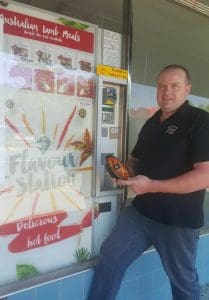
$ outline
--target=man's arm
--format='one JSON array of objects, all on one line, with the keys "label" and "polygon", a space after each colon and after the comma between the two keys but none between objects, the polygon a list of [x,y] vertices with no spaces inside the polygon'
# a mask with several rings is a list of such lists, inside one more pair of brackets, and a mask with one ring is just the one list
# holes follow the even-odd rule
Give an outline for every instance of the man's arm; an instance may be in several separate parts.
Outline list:
[{"label": "man's arm", "polygon": [[153,193],[174,193],[181,194],[188,193],[204,189],[209,187],[209,161],[207,162],[195,163],[192,170],[185,173],[179,176],[172,178],[163,180],[159,180],[151,179],[145,176],[141,175],[136,176],[132,177],[125,181],[123,180],[118,180],[116,184],[127,186],[136,194]]},{"label": "man's arm", "polygon": [[138,174],[137,171],[139,160],[140,159],[134,158],[134,157],[130,155],[126,163],[126,165],[128,168],[132,176],[136,176]]}]

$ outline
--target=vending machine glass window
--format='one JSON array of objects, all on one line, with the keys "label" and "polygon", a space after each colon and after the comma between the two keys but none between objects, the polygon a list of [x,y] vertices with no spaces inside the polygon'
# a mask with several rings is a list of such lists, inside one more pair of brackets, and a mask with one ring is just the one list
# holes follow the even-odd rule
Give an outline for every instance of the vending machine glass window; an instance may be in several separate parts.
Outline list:
[{"label": "vending machine glass window", "polygon": [[99,78],[99,82],[98,109],[98,122],[97,149],[97,195],[118,194],[123,193],[123,189],[115,184],[112,180],[109,172],[107,166],[107,157],[113,156],[121,161],[123,160],[123,156],[125,149],[125,145],[124,140],[125,136],[124,125],[125,127],[124,118],[125,98],[124,98],[127,81],[125,80],[117,79],[100,76]]}]

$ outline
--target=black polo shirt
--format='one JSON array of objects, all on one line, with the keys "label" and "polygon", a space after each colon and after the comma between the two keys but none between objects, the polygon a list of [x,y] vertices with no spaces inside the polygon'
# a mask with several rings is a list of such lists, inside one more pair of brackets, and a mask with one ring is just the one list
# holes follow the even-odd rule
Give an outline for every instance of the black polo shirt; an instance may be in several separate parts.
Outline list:
[{"label": "black polo shirt", "polygon": [[[139,134],[137,142],[132,152],[132,156],[139,159],[138,174],[145,175],[153,179],[166,179],[174,177],[193,169],[193,164],[198,162],[209,161],[209,113],[200,109],[189,105],[187,100],[174,114],[163,122],[160,121],[161,110],[157,111],[145,124]],[[198,228],[203,225],[203,203],[205,191],[201,190],[196,192],[183,194],[151,193],[136,196],[132,203],[135,208],[146,217],[160,222],[172,225],[185,227]]]}]

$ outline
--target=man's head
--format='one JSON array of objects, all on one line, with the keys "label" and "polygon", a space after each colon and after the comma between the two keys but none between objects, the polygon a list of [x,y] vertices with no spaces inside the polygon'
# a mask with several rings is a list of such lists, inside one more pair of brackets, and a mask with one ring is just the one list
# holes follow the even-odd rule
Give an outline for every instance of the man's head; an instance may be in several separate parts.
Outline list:
[{"label": "man's head", "polygon": [[169,65],[162,69],[158,76],[157,81],[157,98],[158,104],[164,114],[168,116],[176,111],[185,101],[191,90],[191,86],[190,77],[187,69],[180,65]]}]

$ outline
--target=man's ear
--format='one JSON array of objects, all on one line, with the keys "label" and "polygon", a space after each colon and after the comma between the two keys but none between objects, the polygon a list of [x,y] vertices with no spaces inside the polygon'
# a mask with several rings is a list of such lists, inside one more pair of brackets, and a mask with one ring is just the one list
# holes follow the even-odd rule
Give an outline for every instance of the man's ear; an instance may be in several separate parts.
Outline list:
[{"label": "man's ear", "polygon": [[189,83],[187,86],[187,94],[189,95],[191,91],[192,87],[191,83],[190,85]]}]

